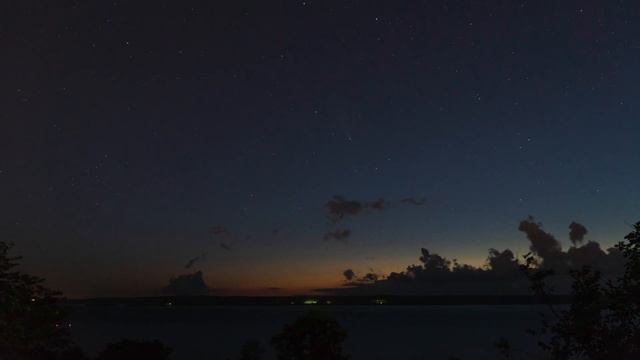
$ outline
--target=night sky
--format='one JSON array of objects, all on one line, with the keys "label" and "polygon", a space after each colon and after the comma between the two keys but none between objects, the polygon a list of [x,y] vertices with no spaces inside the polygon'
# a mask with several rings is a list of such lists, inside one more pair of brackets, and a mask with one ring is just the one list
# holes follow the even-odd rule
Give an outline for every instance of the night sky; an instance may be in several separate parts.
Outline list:
[{"label": "night sky", "polygon": [[[475,266],[483,265],[489,248],[509,248],[523,255],[527,250],[526,238],[517,230],[519,222],[531,214],[566,245],[569,222],[578,221],[589,228],[588,237],[608,246],[621,239],[640,215],[638,144],[640,129],[640,4],[629,1],[432,1],[176,1],[172,2],[80,1],[9,1],[0,6],[0,225],[2,240],[14,241],[27,269],[46,278],[69,297],[154,295],[174,276],[201,270],[208,285],[224,294],[287,294],[340,285],[344,268],[384,274],[417,262],[421,247]],[[339,220],[328,216],[328,204],[336,196],[363,206]]]}]

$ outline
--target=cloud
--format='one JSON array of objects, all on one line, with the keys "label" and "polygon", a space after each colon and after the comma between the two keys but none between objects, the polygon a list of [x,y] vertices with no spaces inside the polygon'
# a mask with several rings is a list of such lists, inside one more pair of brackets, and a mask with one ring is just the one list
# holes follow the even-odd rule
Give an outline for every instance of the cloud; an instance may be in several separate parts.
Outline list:
[{"label": "cloud", "polygon": [[224,243],[220,243],[220,247],[225,250],[230,251],[232,250],[230,246]]},{"label": "cloud", "polygon": [[433,271],[446,271],[449,267],[451,262],[437,254],[432,254],[425,248],[421,248],[422,256],[418,259],[425,265],[423,265],[426,270]]},{"label": "cloud", "polygon": [[355,277],[355,272],[351,269],[346,269],[343,273],[343,275],[347,281],[352,281]]},{"label": "cloud", "polygon": [[332,231],[326,232],[323,238],[325,240],[332,240],[346,243],[351,234],[351,230],[346,228],[339,228]]},{"label": "cloud", "polygon": [[[340,195],[336,195],[325,204],[328,222],[330,228],[343,222],[346,218],[358,216],[364,213],[368,210],[375,211],[383,211],[387,209],[391,206],[392,202],[386,200],[382,198],[376,200],[370,201],[349,200]],[[352,234],[349,229],[332,228],[323,237],[324,240],[334,240],[342,242],[346,242],[347,238]],[[400,200],[400,202],[416,206],[422,206],[426,202],[426,198],[408,197]]]},{"label": "cloud", "polygon": [[[362,214],[368,209],[380,211],[385,210],[393,203],[382,198],[371,201],[347,200],[344,196],[337,195],[325,204],[328,212],[327,216],[330,223],[337,223],[349,216],[356,216]],[[403,203],[417,206],[421,206],[425,204],[426,200],[424,197],[409,197],[399,200]]]},{"label": "cloud", "polygon": [[[500,250],[490,249],[484,266],[478,267],[459,263],[422,248],[418,257],[421,265],[408,265],[404,271],[391,273],[384,277],[371,271],[360,277],[350,268],[342,273],[345,280],[343,287],[331,289],[324,289],[320,291],[341,295],[501,295],[530,294],[529,282],[519,269],[519,264],[513,251],[509,249]],[[550,280],[558,293],[568,293],[572,282],[569,270],[588,265],[601,272],[604,279],[614,279],[624,271],[625,258],[617,248],[611,248],[604,251],[596,241],[590,241],[580,246],[572,246],[567,251],[563,251],[558,240],[551,234],[544,231],[541,224],[535,221],[532,216],[520,222],[518,229],[524,233],[529,242],[531,251],[542,260],[539,266],[553,270],[557,274]],[[582,224],[578,227],[572,226],[579,230],[578,234],[586,234],[586,229]],[[574,240],[580,237],[573,236]]]},{"label": "cloud", "polygon": [[169,280],[169,284],[161,290],[164,294],[174,296],[190,296],[207,295],[211,293],[212,291],[206,284],[203,279],[203,273],[200,271],[190,274],[184,274]]},{"label": "cloud", "polygon": [[572,222],[569,226],[570,231],[569,235],[571,242],[575,245],[583,241],[584,237],[588,232],[587,228],[581,224],[576,222]]},{"label": "cloud", "polygon": [[345,286],[359,286],[363,285],[372,284],[380,278],[380,275],[376,274],[372,269],[362,277],[358,277],[352,269],[348,269],[342,272],[345,279]]},{"label": "cloud", "polygon": [[360,214],[367,209],[379,210],[384,210],[387,206],[387,202],[382,198],[374,201],[368,202],[348,200],[341,196],[335,195],[333,199],[327,202],[325,206],[327,207],[329,223],[336,223],[342,220],[347,216],[355,216]]},{"label": "cloud", "polygon": [[379,275],[375,273],[371,272],[367,273],[362,277],[358,279],[358,282],[361,283],[372,283],[378,280],[379,279]]},{"label": "cloud", "polygon": [[567,252],[567,259],[571,267],[578,268],[587,265],[601,268],[607,255],[601,248],[597,242],[589,241],[589,242],[580,247],[571,247]]},{"label": "cloud", "polygon": [[344,199],[342,196],[334,196],[334,198],[327,202],[326,207],[328,211],[328,217],[330,222],[334,223],[343,219],[347,215],[356,215],[363,211],[364,207],[362,203],[358,201],[352,201]]},{"label": "cloud", "polygon": [[191,267],[197,263],[197,262],[204,261],[206,257],[206,253],[199,256],[195,257],[191,259],[185,264],[184,268],[187,269],[191,268]]},{"label": "cloud", "polygon": [[417,206],[421,206],[425,204],[426,202],[426,198],[422,197],[418,198],[414,197],[407,197],[409,198],[404,198],[400,200],[403,203]]},{"label": "cloud", "polygon": [[533,253],[541,258],[551,267],[553,266],[552,262],[557,262],[561,260],[558,258],[562,256],[562,248],[560,244],[555,238],[554,236],[546,232],[542,228],[542,224],[534,221],[536,220],[531,216],[520,222],[518,229],[526,234],[530,242],[530,249]]},{"label": "cloud", "polygon": [[[373,201],[362,201],[348,200],[341,196],[337,195],[325,204],[327,211],[327,216],[330,225],[336,225],[349,216],[356,216],[368,209],[377,211],[381,211],[387,208],[388,204],[385,200],[381,198]],[[342,227],[342,228],[339,227],[328,230],[323,237],[324,240],[331,240],[346,243],[352,232],[350,229]]]},{"label": "cloud", "polygon": [[499,274],[504,274],[512,272],[518,270],[518,264],[512,251],[508,249],[501,252],[498,250],[491,248],[487,259],[487,263],[490,268],[494,271]]}]

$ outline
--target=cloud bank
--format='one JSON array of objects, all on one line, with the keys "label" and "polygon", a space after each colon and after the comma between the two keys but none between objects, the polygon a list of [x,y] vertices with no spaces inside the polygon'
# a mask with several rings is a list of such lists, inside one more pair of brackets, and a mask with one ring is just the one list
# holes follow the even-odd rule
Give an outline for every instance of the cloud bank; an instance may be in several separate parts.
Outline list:
[{"label": "cloud bank", "polygon": [[[393,272],[385,276],[370,272],[360,276],[352,269],[348,269],[343,272],[344,282],[341,288],[317,290],[340,295],[501,295],[530,294],[529,282],[519,268],[519,264],[512,250],[508,249],[500,250],[490,249],[484,266],[478,267],[459,263],[422,248],[419,258],[419,264],[410,265],[402,272]],[[553,285],[558,293],[568,293],[570,284],[569,270],[589,266],[601,272],[605,278],[614,278],[623,272],[624,258],[616,248],[602,249],[599,243],[592,241],[581,244],[588,231],[584,225],[574,222],[570,224],[569,239],[573,245],[567,251],[563,251],[561,244],[554,236],[544,230],[542,224],[530,216],[519,223],[518,229],[524,234],[529,243],[529,248],[538,261],[539,267],[553,270],[558,275],[553,278]]]},{"label": "cloud bank", "polygon": [[171,278],[168,285],[162,289],[162,294],[173,296],[196,296],[207,295],[211,293],[212,289],[209,288],[204,281],[202,271],[198,271],[190,274],[184,274],[174,278]]}]

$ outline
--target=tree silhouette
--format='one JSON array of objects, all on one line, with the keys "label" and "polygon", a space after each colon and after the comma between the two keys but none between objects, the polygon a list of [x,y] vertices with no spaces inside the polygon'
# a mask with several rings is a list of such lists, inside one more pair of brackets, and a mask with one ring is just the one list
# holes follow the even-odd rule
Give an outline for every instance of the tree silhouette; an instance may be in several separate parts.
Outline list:
[{"label": "tree silhouette", "polygon": [[282,360],[346,360],[350,356],[343,354],[342,345],[347,337],[346,331],[341,327],[337,321],[326,313],[314,311],[307,314],[299,318],[292,324],[285,325],[281,333],[273,337],[271,342],[276,351],[277,359]]},{"label": "tree silhouette", "polygon": [[[571,300],[568,309],[559,310],[548,301],[551,292],[547,280],[554,272],[538,267],[536,259],[530,254],[525,255],[525,262],[521,267],[530,280],[531,289],[545,300],[549,307],[552,319],[543,318],[542,329],[532,332],[539,337],[538,345],[552,358],[561,360],[570,359],[640,359],[640,222],[638,222],[631,233],[626,236],[624,241],[619,242],[616,247],[624,256],[626,261],[624,274],[614,281],[608,281],[603,284],[600,273],[587,266],[569,271],[572,278]],[[497,344],[505,358],[514,358],[510,346],[504,339]]]},{"label": "tree silhouette", "polygon": [[167,347],[159,341],[147,341],[123,340],[119,342],[107,344],[98,356],[97,360],[164,360],[169,359],[172,349]]},{"label": "tree silhouette", "polygon": [[60,294],[43,286],[44,279],[23,273],[17,270],[21,257],[9,255],[14,244],[0,241],[0,353],[3,359],[80,359],[84,358],[80,350],[73,347],[68,337],[68,332],[70,325],[66,317],[66,312],[59,306]]},{"label": "tree silhouette", "polygon": [[239,360],[261,360],[264,351],[259,342],[254,339],[249,340],[243,345],[241,354]]}]

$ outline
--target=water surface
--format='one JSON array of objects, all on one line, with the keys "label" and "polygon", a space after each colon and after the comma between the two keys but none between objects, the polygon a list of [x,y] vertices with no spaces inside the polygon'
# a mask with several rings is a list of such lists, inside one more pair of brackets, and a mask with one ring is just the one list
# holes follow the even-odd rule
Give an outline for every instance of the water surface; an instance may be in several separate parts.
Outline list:
[{"label": "water surface", "polygon": [[[535,340],[526,332],[526,328],[537,327],[543,307],[537,305],[461,306],[385,306],[324,306],[318,309],[332,313],[349,334],[345,347],[354,360],[363,359],[447,359],[452,356],[462,359],[495,359],[499,356],[494,345],[501,335],[508,338],[518,350],[532,356],[536,350]],[[146,339],[158,339],[174,349],[173,359],[218,359],[237,358],[243,343],[250,338],[257,339],[265,349],[265,359],[275,358],[269,343],[271,336],[279,332],[283,325],[308,311],[311,307],[299,306],[195,306],[159,307],[85,306],[76,308],[72,318],[72,336],[89,355],[94,355],[107,343],[123,338]]]}]

